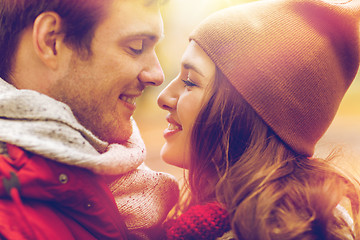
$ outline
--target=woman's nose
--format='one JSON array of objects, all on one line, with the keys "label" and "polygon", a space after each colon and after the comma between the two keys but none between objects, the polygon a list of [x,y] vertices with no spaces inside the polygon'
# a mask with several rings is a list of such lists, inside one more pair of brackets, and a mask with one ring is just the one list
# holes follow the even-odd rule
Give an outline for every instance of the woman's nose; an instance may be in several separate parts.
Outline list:
[{"label": "woman's nose", "polygon": [[158,97],[157,102],[160,108],[161,108],[168,111],[176,109],[176,106],[178,98],[177,97],[173,87],[174,80],[171,82],[170,82],[168,86],[160,93]]}]

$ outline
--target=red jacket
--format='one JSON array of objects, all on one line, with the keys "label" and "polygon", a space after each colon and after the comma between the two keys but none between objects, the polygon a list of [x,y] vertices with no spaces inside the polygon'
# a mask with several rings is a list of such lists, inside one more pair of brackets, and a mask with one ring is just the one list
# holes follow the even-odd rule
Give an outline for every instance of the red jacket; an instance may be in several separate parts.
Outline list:
[{"label": "red jacket", "polygon": [[78,240],[83,239],[87,240],[96,239],[106,240],[111,239],[127,239],[127,231],[116,206],[113,196],[101,177],[85,169],[60,163],[37,156],[11,145],[7,145],[10,158],[0,154],[0,239],[24,240],[34,239],[39,240],[74,239]]}]

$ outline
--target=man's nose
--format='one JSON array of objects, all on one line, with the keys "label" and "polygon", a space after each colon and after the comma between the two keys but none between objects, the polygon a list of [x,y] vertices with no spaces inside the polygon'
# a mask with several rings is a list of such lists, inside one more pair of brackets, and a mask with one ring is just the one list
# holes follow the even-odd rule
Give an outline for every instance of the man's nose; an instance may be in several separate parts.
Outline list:
[{"label": "man's nose", "polygon": [[144,69],[140,72],[139,76],[139,80],[146,86],[158,86],[162,84],[164,80],[164,74],[159,61],[155,53],[151,58],[152,59],[148,59],[149,62]]}]

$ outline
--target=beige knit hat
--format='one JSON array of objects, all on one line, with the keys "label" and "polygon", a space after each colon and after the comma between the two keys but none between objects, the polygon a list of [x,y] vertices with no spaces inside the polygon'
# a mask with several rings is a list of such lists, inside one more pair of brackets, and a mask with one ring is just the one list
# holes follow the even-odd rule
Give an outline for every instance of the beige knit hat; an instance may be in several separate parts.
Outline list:
[{"label": "beige knit hat", "polygon": [[263,0],[249,3],[222,10],[205,19],[190,35],[190,39],[196,41],[244,98],[283,141],[298,153],[308,156],[313,156],[315,144],[328,128],[334,117],[345,93],[355,77],[359,64],[359,36],[360,0]]}]

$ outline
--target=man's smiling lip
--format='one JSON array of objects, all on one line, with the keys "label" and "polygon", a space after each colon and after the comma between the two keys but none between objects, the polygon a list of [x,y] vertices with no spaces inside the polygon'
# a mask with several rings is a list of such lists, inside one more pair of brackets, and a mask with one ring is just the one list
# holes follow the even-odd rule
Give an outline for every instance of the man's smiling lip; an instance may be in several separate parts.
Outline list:
[{"label": "man's smiling lip", "polygon": [[138,94],[120,94],[119,98],[125,106],[131,110],[131,111],[135,111],[136,107],[136,99],[141,96],[141,93],[136,93]]},{"label": "man's smiling lip", "polygon": [[132,96],[120,95],[119,99],[127,103],[132,104],[134,105],[136,101],[137,97]]}]

